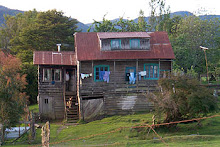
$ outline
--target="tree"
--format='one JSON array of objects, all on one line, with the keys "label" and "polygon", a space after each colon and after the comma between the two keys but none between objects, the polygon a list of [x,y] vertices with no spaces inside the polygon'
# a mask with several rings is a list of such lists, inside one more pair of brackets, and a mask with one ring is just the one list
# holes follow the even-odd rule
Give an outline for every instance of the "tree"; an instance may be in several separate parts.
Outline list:
[{"label": "tree", "polygon": [[[206,72],[204,54],[199,47],[200,46],[205,46],[209,48],[210,48],[207,52],[207,59],[208,57],[209,66],[212,65],[210,63],[218,63],[219,59],[219,48],[218,44],[217,39],[220,33],[219,31],[220,21],[216,19],[205,20],[201,20],[201,19],[195,16],[189,16],[177,21],[179,24],[174,25],[175,27],[175,31],[173,31],[170,35],[170,39],[176,58],[176,64],[183,68],[185,72],[193,66],[194,67],[196,72],[200,74]],[[214,64],[213,65],[213,66],[218,67],[216,66],[218,65]]]},{"label": "tree", "polygon": [[94,33],[95,32],[145,32],[148,26],[144,18],[144,16],[143,11],[140,11],[140,14],[138,19],[138,23],[137,23],[133,20],[124,19],[123,17],[120,17],[118,21],[111,21],[106,19],[105,16],[107,15],[104,15],[102,23],[95,20],[94,21],[88,30],[89,33],[93,28]]},{"label": "tree", "polygon": [[[2,52],[0,52],[0,123],[2,123],[4,127],[3,131],[7,128],[8,128],[16,124],[19,120],[21,116],[24,112],[24,109],[26,105],[27,97],[23,90],[25,88],[26,82],[26,75],[24,75],[20,74],[20,67],[21,63],[19,59],[9,54],[6,54]],[[3,139],[4,141],[4,136]]]},{"label": "tree", "polygon": [[15,16],[11,16],[9,15],[5,17],[5,25],[1,28],[2,43],[1,43],[3,47],[11,50],[18,56],[22,58],[22,62],[31,62],[34,49],[35,50],[56,50],[56,44],[61,42],[62,46],[62,50],[74,50],[74,42],[73,33],[76,32],[77,25],[77,20],[64,16],[64,13],[55,10],[51,10],[44,12],[38,12],[35,10],[29,11],[22,14],[20,13]]},{"label": "tree", "polygon": [[115,32],[119,31],[115,28],[115,22],[113,22],[109,20],[108,20],[104,17],[107,15],[104,15],[102,22],[99,22],[95,20],[94,21],[90,27],[89,26],[88,32],[92,31],[91,30],[92,28],[94,32]]},{"label": "tree", "polygon": [[219,110],[217,102],[218,100],[217,98],[213,96],[213,91],[205,87],[201,86],[199,86],[199,82],[195,79],[187,77],[189,76],[181,75],[183,76],[177,75],[179,76],[173,76],[169,79],[164,78],[159,80],[158,84],[161,88],[161,92],[159,92],[155,94],[149,94],[150,99],[154,102],[154,106],[156,111],[157,116],[163,116],[164,114],[164,122],[170,122],[182,120],[186,119],[190,119],[198,117],[206,116],[208,113],[217,111]]},{"label": "tree", "polygon": [[40,50],[50,51],[57,50],[56,44],[61,42],[62,46],[62,50],[74,50],[74,42],[73,33],[76,32],[76,26],[77,20],[64,16],[64,13],[55,10],[51,10],[44,12],[37,12],[36,10],[24,12],[24,14],[20,13],[15,16],[11,16],[9,15],[5,16],[5,24],[0,29],[0,37],[1,41],[0,46],[1,47],[7,50],[10,50],[12,54],[16,55],[22,62],[22,73],[27,75],[27,79],[28,85],[24,91],[30,96],[30,103],[32,104],[36,102],[37,90],[37,68],[32,65],[33,57],[33,51]]},{"label": "tree", "polygon": [[151,0],[149,3],[149,5],[151,10],[151,14],[149,20],[149,22],[150,26],[149,31],[165,31],[166,25],[169,20],[170,16],[170,10],[168,9],[170,9],[169,5],[166,9],[165,3],[166,5],[166,1],[164,0]]}]

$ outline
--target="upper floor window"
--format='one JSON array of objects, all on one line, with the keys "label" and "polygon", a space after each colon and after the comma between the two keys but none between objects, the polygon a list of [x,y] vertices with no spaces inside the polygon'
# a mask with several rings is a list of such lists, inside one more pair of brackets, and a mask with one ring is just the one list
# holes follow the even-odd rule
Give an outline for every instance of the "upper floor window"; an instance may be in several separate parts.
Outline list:
[{"label": "upper floor window", "polygon": [[54,69],[48,68],[44,68],[43,71],[43,81],[48,81],[46,82],[55,81],[61,81],[61,69]]},{"label": "upper floor window", "polygon": [[119,39],[112,39],[111,42],[111,49],[121,49],[121,40]]},{"label": "upper floor window", "polygon": [[159,65],[157,64],[144,64],[144,69],[146,72],[146,74],[145,79],[156,80],[160,79],[159,78]]},{"label": "upper floor window", "polygon": [[44,68],[43,71],[43,81],[50,81],[51,79],[51,69],[47,68]]},{"label": "upper floor window", "polygon": [[52,81],[61,81],[61,70],[59,69],[52,69]]},{"label": "upper floor window", "polygon": [[130,39],[130,48],[133,49],[139,49],[140,47],[140,39]]},{"label": "upper floor window", "polygon": [[119,50],[149,50],[150,48],[150,42],[149,38],[122,38],[118,39],[102,39],[100,43],[101,49],[102,51]]}]

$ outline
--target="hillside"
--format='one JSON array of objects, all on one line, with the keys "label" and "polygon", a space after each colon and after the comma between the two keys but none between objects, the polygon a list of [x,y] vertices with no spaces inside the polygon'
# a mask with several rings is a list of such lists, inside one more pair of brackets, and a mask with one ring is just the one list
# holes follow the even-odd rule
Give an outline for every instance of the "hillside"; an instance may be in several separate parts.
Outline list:
[{"label": "hillside", "polygon": [[19,13],[24,13],[24,11],[17,10],[13,9],[10,9],[6,7],[0,5],[0,27],[4,22],[4,15],[15,15]]},{"label": "hillside", "polygon": [[[141,146],[145,147],[154,146],[182,146],[216,146],[216,147],[220,145],[220,117],[209,118],[202,120],[198,123],[199,122],[185,123],[179,124],[175,127],[166,128],[165,126],[160,128],[154,127],[156,133],[152,130],[148,130],[147,124],[151,125],[153,113],[143,113],[141,114],[130,115],[122,116],[114,116],[105,118],[101,120],[94,121],[89,123],[69,124],[64,124],[61,122],[50,122],[50,146],[58,147],[83,146],[117,146],[121,147],[128,146]],[[26,134],[13,144],[14,147],[29,146],[41,146],[41,130],[39,127],[36,132],[36,140],[31,142],[27,140],[30,134]],[[11,140],[7,142],[4,146],[12,146]],[[44,124],[40,124],[41,126]]]},{"label": "hillside", "polygon": [[[8,8],[4,6],[0,5],[0,27],[4,22],[4,15],[10,15],[14,16],[19,13],[24,13],[24,11],[17,10]],[[90,28],[86,25],[80,22],[76,25],[78,26],[78,31],[82,30],[80,31],[84,32],[87,32],[87,29]]]},{"label": "hillside", "polygon": [[[4,15],[15,15],[19,13],[24,13],[24,11],[17,10],[8,8],[0,5],[0,27],[4,22]],[[80,21],[77,25],[78,27],[77,31],[87,32],[88,28],[92,25],[93,22],[86,24],[85,24],[81,22]],[[178,12],[174,12],[170,14],[171,16],[172,17],[176,15],[183,16],[181,17],[185,16],[189,16],[194,15],[193,13],[186,11],[176,11]],[[204,19],[208,19],[219,18],[220,20],[220,15],[203,15],[199,16],[199,17],[204,20]],[[113,22],[117,21],[120,19],[118,18],[111,20]],[[147,21],[148,23],[149,17],[145,17],[145,21]],[[133,20],[136,22],[138,22],[138,18],[137,18]]]}]

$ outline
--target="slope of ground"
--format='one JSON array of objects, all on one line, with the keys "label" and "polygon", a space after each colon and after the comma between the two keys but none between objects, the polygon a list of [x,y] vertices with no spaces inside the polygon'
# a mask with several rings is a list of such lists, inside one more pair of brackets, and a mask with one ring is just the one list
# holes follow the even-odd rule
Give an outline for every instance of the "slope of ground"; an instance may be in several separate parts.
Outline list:
[{"label": "slope of ground", "polygon": [[[156,135],[152,130],[150,131],[147,127],[137,128],[132,128],[132,126],[143,126],[147,124],[152,124],[152,113],[142,113],[144,114],[139,114],[123,116],[115,116],[109,117],[99,120],[85,124],[81,123],[77,125],[65,125],[61,122],[55,122],[51,123],[51,132],[50,140],[51,146],[59,147],[60,146],[165,146],[165,144],[172,146],[220,146],[220,117],[209,118],[205,120],[201,120],[200,123],[196,122],[184,124],[178,124],[176,128],[168,129],[164,127],[162,128],[155,128],[155,130],[160,136]],[[6,146],[30,146],[40,145],[41,141],[41,130],[38,128],[36,140],[30,144],[28,144],[28,134],[19,140],[13,145],[9,141]],[[162,137],[162,140],[159,139]],[[164,141],[165,143],[161,142]]]}]

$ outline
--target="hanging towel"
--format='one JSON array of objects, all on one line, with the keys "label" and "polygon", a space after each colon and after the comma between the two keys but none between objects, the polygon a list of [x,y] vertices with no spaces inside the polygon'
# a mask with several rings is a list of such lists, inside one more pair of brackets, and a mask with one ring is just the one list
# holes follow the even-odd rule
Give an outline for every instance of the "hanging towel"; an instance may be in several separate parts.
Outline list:
[{"label": "hanging towel", "polygon": [[129,78],[129,83],[131,84],[135,84],[136,79],[134,73],[135,72],[131,72]]},{"label": "hanging towel", "polygon": [[146,76],[146,71],[142,71],[140,72],[139,73],[139,80],[141,80],[141,76]]},{"label": "hanging towel", "polygon": [[108,84],[109,83],[109,79],[110,71],[105,71],[104,76],[103,74],[103,79],[105,82],[106,80]]},{"label": "hanging towel", "polygon": [[99,80],[103,80],[103,77],[105,73],[105,71],[100,71],[99,74]]},{"label": "hanging towel", "polygon": [[83,79],[87,78],[91,76],[91,74],[85,74],[81,73],[81,78]]}]

